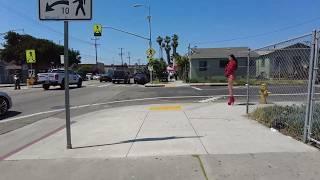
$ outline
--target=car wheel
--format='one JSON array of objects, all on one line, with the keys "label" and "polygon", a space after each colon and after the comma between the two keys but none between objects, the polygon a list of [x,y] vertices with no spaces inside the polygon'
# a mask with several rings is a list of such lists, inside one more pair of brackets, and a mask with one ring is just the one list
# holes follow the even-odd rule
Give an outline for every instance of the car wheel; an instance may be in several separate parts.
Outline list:
[{"label": "car wheel", "polygon": [[62,82],[60,85],[61,89],[64,90],[65,88],[65,81],[63,79]]},{"label": "car wheel", "polygon": [[5,115],[8,111],[9,107],[9,104],[6,99],[2,98],[0,98],[0,116],[1,116]]},{"label": "car wheel", "polygon": [[46,84],[43,84],[43,89],[45,90],[49,90],[50,89],[50,85]]},{"label": "car wheel", "polygon": [[117,81],[112,81],[113,84],[117,83],[115,82]]},{"label": "car wheel", "polygon": [[82,87],[82,80],[80,78],[77,84],[77,87],[80,88]]}]

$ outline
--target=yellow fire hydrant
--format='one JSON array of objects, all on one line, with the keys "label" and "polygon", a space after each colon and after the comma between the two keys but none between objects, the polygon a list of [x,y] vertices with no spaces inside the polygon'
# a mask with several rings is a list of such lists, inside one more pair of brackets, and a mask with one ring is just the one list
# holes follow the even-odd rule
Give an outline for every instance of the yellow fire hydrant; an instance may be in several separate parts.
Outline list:
[{"label": "yellow fire hydrant", "polygon": [[269,96],[270,92],[268,90],[267,84],[261,84],[260,89],[260,104],[267,104],[267,97]]}]

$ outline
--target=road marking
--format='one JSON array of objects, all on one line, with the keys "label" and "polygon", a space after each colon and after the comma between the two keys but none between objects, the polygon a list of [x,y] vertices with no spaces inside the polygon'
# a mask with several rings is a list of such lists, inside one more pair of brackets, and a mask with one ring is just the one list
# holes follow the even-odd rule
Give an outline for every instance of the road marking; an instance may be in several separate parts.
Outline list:
[{"label": "road marking", "polygon": [[226,96],[218,96],[214,97],[207,99],[199,101],[200,103],[204,103],[213,102],[221,99],[225,97]]},{"label": "road marking", "polygon": [[[97,106],[108,105],[112,104],[129,102],[142,101],[152,100],[167,99],[176,99],[195,98],[208,98],[213,96],[179,96],[175,97],[163,97],[145,98],[140,99],[122,100],[109,102],[103,103],[87,104],[85,105],[73,106],[69,108],[73,110],[75,109],[79,109],[87,107]],[[61,112],[65,111],[64,107],[63,109],[59,109],[50,111],[46,111],[32,114],[18,117],[0,121],[0,124],[3,123],[15,120],[19,120],[21,119],[28,118],[40,115],[48,114],[57,112]]]},{"label": "road marking", "polygon": [[[178,96],[174,97],[162,97],[144,98],[140,99],[122,100],[109,102],[103,103],[87,104],[85,105],[73,106],[69,108],[73,110],[75,109],[79,109],[87,107],[98,106],[114,104],[119,103],[131,102],[142,101],[152,100],[171,99],[177,99],[196,98],[213,98],[213,96]],[[66,109],[56,109],[58,110],[47,111],[41,112],[23,116],[18,117],[0,121],[0,124],[3,123],[10,121],[16,120],[33,117],[35,116],[53,113],[58,112],[62,112]],[[302,93],[304,94],[271,94],[268,96],[303,96],[308,94],[306,93]],[[246,95],[235,95],[235,97],[246,97]],[[226,97],[229,95],[218,95],[214,97],[220,96],[222,97]],[[261,95],[252,95],[249,97],[258,97]],[[315,93],[315,95],[320,95],[320,93]]]},{"label": "road marking", "polygon": [[178,111],[182,110],[182,107],[180,106],[152,106],[154,107],[150,107],[149,110],[154,111]]},{"label": "road marking", "polygon": [[196,90],[201,91],[204,90],[196,87],[194,87],[192,86],[191,88],[195,89]]},{"label": "road marking", "polygon": [[97,86],[98,88],[107,87],[111,85],[112,84],[105,84],[107,85],[103,85]]}]

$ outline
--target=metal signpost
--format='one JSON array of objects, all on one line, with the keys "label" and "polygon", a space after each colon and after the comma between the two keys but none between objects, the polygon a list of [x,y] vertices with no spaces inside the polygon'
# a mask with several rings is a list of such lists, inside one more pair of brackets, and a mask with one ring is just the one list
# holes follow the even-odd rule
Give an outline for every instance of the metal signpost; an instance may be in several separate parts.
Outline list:
[{"label": "metal signpost", "polygon": [[92,0],[76,0],[72,1],[66,0],[39,0],[39,16],[40,20],[47,20],[45,21],[53,20],[64,21],[64,58],[65,80],[65,104],[66,122],[67,144],[67,149],[72,149],[71,136],[71,131],[70,110],[69,86],[69,74],[68,70],[69,64],[68,54],[69,50],[68,43],[69,45],[69,27],[68,20],[92,20]]},{"label": "metal signpost", "polygon": [[[156,53],[156,52],[153,48],[149,48],[146,52],[147,57],[149,61],[150,62],[153,58]],[[152,85],[153,81],[153,66],[151,65],[150,64],[148,68],[150,72],[150,82]]]},{"label": "metal signpost", "polygon": [[33,77],[34,73],[34,71],[32,67],[32,64],[35,64],[37,61],[36,52],[37,51],[33,49],[29,49],[27,50],[26,51],[26,58],[27,64],[30,64],[30,70],[27,72],[29,72],[28,75],[29,73],[29,78]]}]

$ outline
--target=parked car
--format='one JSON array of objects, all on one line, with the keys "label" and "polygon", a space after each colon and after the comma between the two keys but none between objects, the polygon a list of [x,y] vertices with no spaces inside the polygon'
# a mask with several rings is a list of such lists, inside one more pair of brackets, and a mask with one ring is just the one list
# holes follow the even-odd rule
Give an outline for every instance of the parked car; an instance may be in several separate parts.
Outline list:
[{"label": "parked car", "polygon": [[5,115],[12,106],[12,101],[9,95],[3,92],[0,92],[0,116],[1,116]]},{"label": "parked car", "polygon": [[112,78],[112,82],[114,83],[118,83],[122,82],[126,84],[130,84],[130,73],[126,71],[114,71],[113,77]]},{"label": "parked car", "polygon": [[142,73],[139,73],[135,74],[133,78],[134,78],[134,82],[135,84],[139,84],[143,85],[149,82],[149,80],[146,74]]},{"label": "parked car", "polygon": [[159,76],[161,77],[158,77],[161,82],[168,82],[168,78],[169,74],[168,72],[164,72]]},{"label": "parked car", "polygon": [[100,74],[95,74],[97,75],[94,75],[92,79],[95,80],[99,80],[101,76]]},{"label": "parked car", "polygon": [[100,82],[112,82],[112,74],[110,73],[106,74],[102,74],[100,77]]},{"label": "parked car", "polygon": [[[62,90],[63,89],[65,88],[65,71],[60,69],[54,69],[47,73],[39,73],[38,76],[38,84],[42,84],[44,90],[48,90],[50,87],[51,86],[60,86]],[[69,84],[72,85],[77,85],[78,88],[82,87],[82,80],[81,76],[74,72],[69,70]]]},{"label": "parked car", "polygon": [[91,73],[87,73],[86,75],[86,79],[89,80],[93,80],[93,74]]}]

